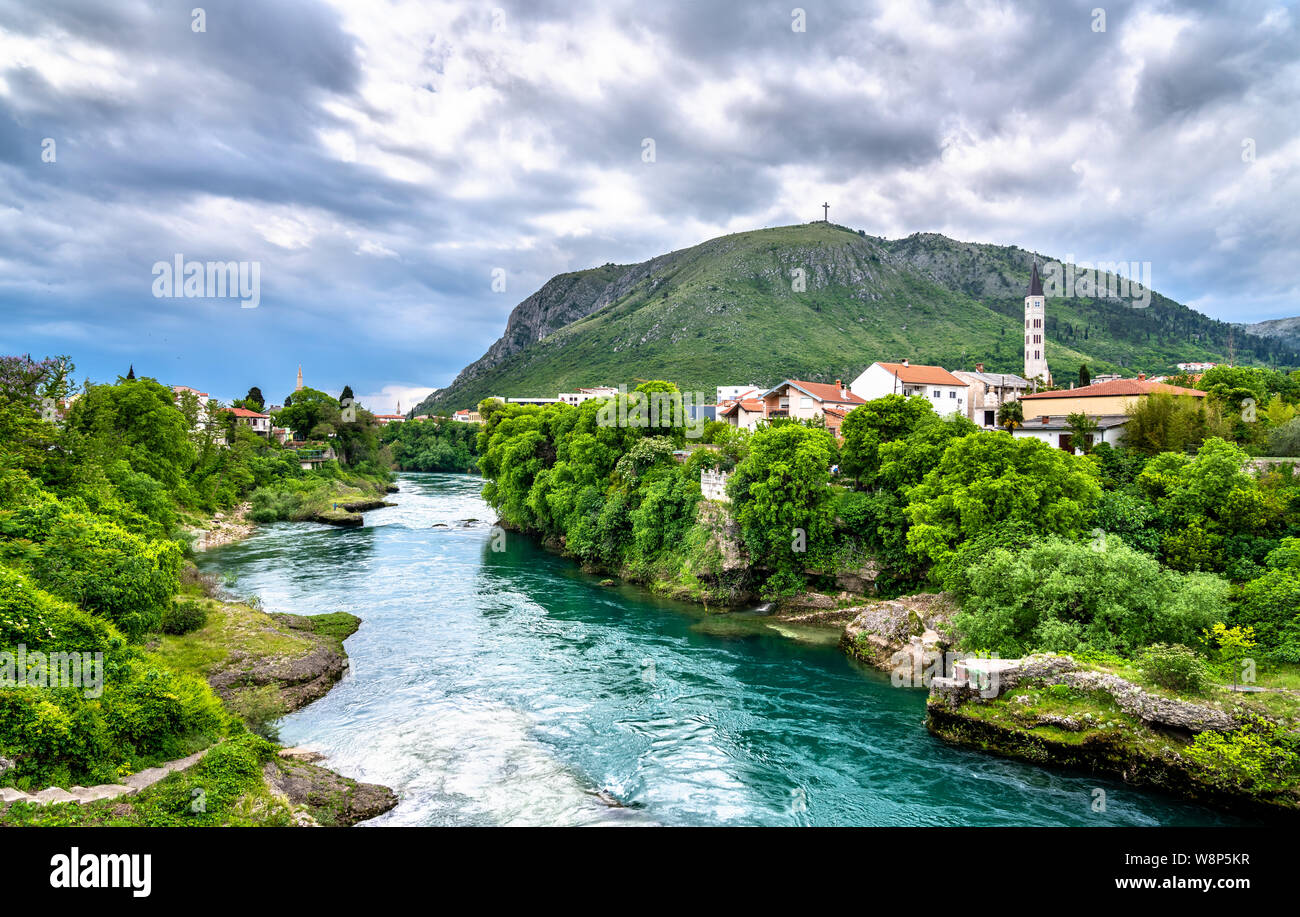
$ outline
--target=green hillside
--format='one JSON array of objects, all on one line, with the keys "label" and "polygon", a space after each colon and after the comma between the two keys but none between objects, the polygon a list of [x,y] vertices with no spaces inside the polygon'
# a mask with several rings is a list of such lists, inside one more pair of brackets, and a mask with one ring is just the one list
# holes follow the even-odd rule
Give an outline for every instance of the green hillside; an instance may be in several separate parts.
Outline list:
[{"label": "green hillside", "polygon": [[[636,384],[636,379],[669,378],[686,390],[710,393],[720,384],[773,384],[788,376],[816,381],[851,380],[873,361],[903,359],[961,369],[983,362],[987,370],[1017,372],[1022,368],[1023,300],[1034,255],[1020,248],[958,242],[932,233],[891,241],[821,222],[733,234],[636,265],[610,265],[557,277],[514,309],[502,339],[446,388],[432,394],[413,413],[441,413],[473,405],[487,396],[545,396],[597,384]],[[1141,310],[1119,301],[1052,298],[1048,303],[1047,351],[1054,376],[1068,380],[1084,362],[1094,372],[1165,372],[1181,361],[1223,360],[1232,342],[1238,361],[1295,365],[1300,359],[1283,341],[1256,337],[1155,294],[1149,307]],[[802,293],[791,288],[795,269],[803,270],[807,286]]]}]

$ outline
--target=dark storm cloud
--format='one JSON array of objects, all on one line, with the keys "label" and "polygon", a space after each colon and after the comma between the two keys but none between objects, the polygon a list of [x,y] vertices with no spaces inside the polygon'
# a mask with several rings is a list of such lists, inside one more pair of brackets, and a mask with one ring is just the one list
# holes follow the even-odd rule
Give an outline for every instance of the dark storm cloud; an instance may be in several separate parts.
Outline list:
[{"label": "dark storm cloud", "polygon": [[[502,0],[489,5],[383,0],[241,0],[205,3],[206,32],[191,31],[193,1],[0,0],[0,298],[8,317],[2,349],[72,351],[91,372],[116,373],[136,355],[166,376],[230,395],[315,355],[317,384],[378,393],[383,385],[443,384],[498,336],[510,308],[555,273],[609,262],[633,262],[731,230],[811,219],[828,197],[835,220],[889,236],[929,230],[1086,258],[1152,260],[1158,289],[1226,318],[1247,320],[1297,312],[1295,178],[1298,23],[1290,6],[1239,4],[1106,3],[1106,31],[1093,30],[1095,0],[1068,2],[593,2]],[[154,300],[149,266],[178,252],[205,260],[258,260],[263,266],[263,306],[243,312],[222,301]],[[57,141],[57,164],[41,161],[44,138]],[[491,271],[506,271],[507,293],[491,292]],[[805,12],[806,32],[791,30],[795,5]],[[642,161],[643,139],[655,140],[655,162]],[[1257,162],[1241,158],[1247,137],[1258,151]]]}]

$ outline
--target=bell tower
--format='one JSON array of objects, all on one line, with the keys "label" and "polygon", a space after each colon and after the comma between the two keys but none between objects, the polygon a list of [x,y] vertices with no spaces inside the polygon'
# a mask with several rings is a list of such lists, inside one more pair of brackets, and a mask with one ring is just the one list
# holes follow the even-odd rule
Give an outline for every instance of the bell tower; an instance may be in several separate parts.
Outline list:
[{"label": "bell tower", "polygon": [[1024,378],[1030,381],[1037,379],[1044,384],[1052,384],[1045,351],[1045,298],[1036,257],[1032,269],[1029,291],[1025,298],[1024,347]]}]

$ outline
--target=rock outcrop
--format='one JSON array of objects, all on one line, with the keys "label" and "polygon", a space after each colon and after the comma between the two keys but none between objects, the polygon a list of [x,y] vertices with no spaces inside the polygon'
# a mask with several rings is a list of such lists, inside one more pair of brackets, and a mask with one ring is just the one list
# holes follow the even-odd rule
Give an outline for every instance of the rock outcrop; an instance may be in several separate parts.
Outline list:
[{"label": "rock outcrop", "polygon": [[275,761],[266,763],[263,768],[264,779],[272,792],[283,797],[293,806],[305,809],[310,820],[300,818],[297,824],[330,827],[347,827],[378,816],[394,808],[399,800],[392,790],[384,786],[356,781],[304,759],[303,755],[282,755]]},{"label": "rock outcrop", "polygon": [[1022,684],[1061,685],[1080,691],[1099,691],[1108,694],[1123,712],[1154,728],[1192,734],[1208,731],[1230,731],[1243,724],[1236,717],[1219,707],[1155,694],[1115,674],[1081,669],[1070,656],[1037,655],[1014,661],[998,660],[1001,664],[991,681],[980,684],[966,674],[968,663],[959,665],[955,677],[933,680],[930,695],[953,709],[966,702],[995,700]]},{"label": "rock outcrop", "polygon": [[854,658],[885,671],[892,671],[909,656],[938,653],[951,642],[951,618],[957,607],[949,595],[924,593],[892,600],[885,600],[849,609],[855,613],[841,636],[841,647]]}]

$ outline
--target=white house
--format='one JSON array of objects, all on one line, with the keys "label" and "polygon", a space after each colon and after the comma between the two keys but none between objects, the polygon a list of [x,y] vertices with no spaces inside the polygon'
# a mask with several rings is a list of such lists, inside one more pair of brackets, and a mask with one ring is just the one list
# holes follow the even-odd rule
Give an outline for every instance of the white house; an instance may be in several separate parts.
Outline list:
[{"label": "white house", "polygon": [[197,407],[195,428],[199,430],[205,430],[210,417],[209,410],[210,394],[193,388],[181,385],[173,385],[172,389],[175,401],[179,405],[183,396],[191,395],[196,399]]},{"label": "white house", "polygon": [[[1017,438],[1028,438],[1037,439],[1057,448],[1076,454],[1080,454],[1077,444],[1073,442],[1066,415],[1049,415],[1026,419],[1023,426],[1013,430],[1012,435]],[[1103,442],[1115,447],[1119,447],[1125,424],[1129,418],[1123,414],[1094,416],[1089,418],[1098,424],[1099,431],[1090,435],[1093,446]]]},{"label": "white house", "polygon": [[852,393],[867,402],[892,394],[925,397],[940,416],[954,414],[968,415],[968,384],[939,366],[913,365],[906,359],[899,363],[875,362],[868,367],[850,386]]},{"label": "white house", "polygon": [[716,403],[720,405],[724,402],[741,400],[745,398],[757,398],[761,393],[761,389],[753,385],[729,385],[716,387]]},{"label": "white house", "polygon": [[558,394],[558,401],[575,406],[592,399],[596,398],[611,397],[619,394],[619,389],[608,386],[597,386],[588,388],[579,388],[577,392],[563,393]]},{"label": "white house", "polygon": [[267,438],[271,436],[272,427],[270,415],[253,411],[240,407],[221,409],[235,416],[237,424],[249,427],[253,432]]}]

